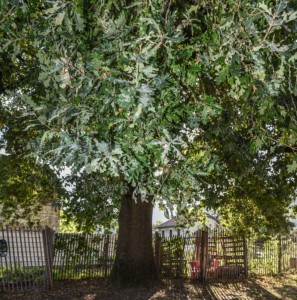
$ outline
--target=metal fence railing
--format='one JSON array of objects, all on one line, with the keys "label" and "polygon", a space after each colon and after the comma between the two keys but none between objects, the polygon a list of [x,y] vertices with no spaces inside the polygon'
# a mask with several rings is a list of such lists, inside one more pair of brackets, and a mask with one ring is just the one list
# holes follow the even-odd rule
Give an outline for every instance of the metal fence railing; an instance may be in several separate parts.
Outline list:
[{"label": "metal fence railing", "polygon": [[108,277],[114,262],[117,237],[118,236],[109,234],[104,235],[100,234],[82,234],[58,233],[55,235],[53,269],[53,275],[55,280],[68,279],[74,279],[98,277]]},{"label": "metal fence railing", "polygon": [[[16,292],[21,291],[47,289],[52,288],[54,280],[109,277],[114,263],[117,244],[117,236],[109,234],[84,234],[56,233],[48,227],[42,228],[20,228],[0,227],[0,291]],[[186,277],[194,279],[199,278],[205,280],[220,278],[233,278],[250,273],[262,275],[278,274],[286,272],[297,271],[297,233],[285,235],[273,235],[268,237],[256,235],[247,238],[239,235],[232,234],[225,230],[213,230],[203,231],[199,230],[196,234],[181,236],[174,236],[170,238],[161,238],[157,233],[154,244],[156,264],[162,277]]]},{"label": "metal fence railing", "polygon": [[[2,242],[2,246],[0,260],[0,291],[15,291],[34,290],[50,288],[52,284],[51,277],[51,271],[47,269],[50,265],[49,257],[51,256],[49,248],[51,245],[50,240],[52,240],[51,235],[51,230],[39,228],[30,229],[24,228],[18,228],[0,227],[0,239]],[[4,245],[8,246],[5,252]]]},{"label": "metal fence railing", "polygon": [[248,239],[248,255],[249,269],[251,273],[262,275],[272,275],[279,274],[290,271],[297,271],[297,233],[294,233],[286,235],[280,235],[260,236],[254,235]]}]

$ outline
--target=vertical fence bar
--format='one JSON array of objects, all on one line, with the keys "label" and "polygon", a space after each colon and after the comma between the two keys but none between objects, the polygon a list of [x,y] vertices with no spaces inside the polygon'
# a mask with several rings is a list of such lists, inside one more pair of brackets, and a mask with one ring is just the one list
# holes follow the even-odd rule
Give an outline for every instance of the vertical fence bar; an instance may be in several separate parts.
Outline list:
[{"label": "vertical fence bar", "polygon": [[8,253],[7,258],[8,256],[8,262],[6,272],[7,286],[7,290],[14,290],[10,283],[10,281],[8,275],[13,273],[12,264],[12,258],[11,253],[12,245],[9,236],[9,230],[8,226],[9,225],[5,226],[5,230],[6,234],[5,234],[8,246]]},{"label": "vertical fence bar", "polygon": [[[17,264],[16,265],[15,254],[15,244],[13,239],[12,228],[10,228],[10,230],[7,230],[8,236],[10,233],[10,242],[11,248],[10,246],[12,257],[13,258],[10,262],[11,266],[12,266],[11,271],[11,282],[12,290],[14,291],[16,287],[16,291],[17,289],[17,283],[15,281],[14,274],[16,274]],[[6,228],[8,229],[8,227]],[[13,262],[13,266],[12,264]]]},{"label": "vertical fence bar", "polygon": [[[71,277],[72,275],[71,279],[76,279],[75,276],[76,275],[75,264],[76,257],[75,256],[76,240],[75,235],[73,232],[71,235],[70,244],[71,248],[71,252],[70,252],[72,255],[70,263]],[[76,236],[77,238],[77,235]]]},{"label": "vertical fence bar", "polygon": [[[24,252],[23,250],[24,258],[24,267],[25,267],[27,271],[29,267],[28,245],[28,239],[26,237],[26,232],[24,227],[23,226],[20,230],[22,237],[22,242],[24,246]],[[31,290],[32,288],[32,283],[29,277],[29,273],[26,277],[27,278],[27,282],[28,290]]]},{"label": "vertical fence bar", "polygon": [[64,249],[62,250],[63,252],[63,266],[61,274],[62,274],[62,279],[70,279],[69,273],[67,278],[66,274],[67,276],[66,270],[67,272],[69,262],[69,258],[65,255],[69,253],[69,240],[70,234],[66,233],[68,234],[63,235],[63,241]]},{"label": "vertical fence bar", "polygon": [[82,264],[81,269],[81,277],[85,278],[86,276],[86,269],[88,265],[87,260],[87,256],[89,249],[88,234],[85,234],[84,239],[84,252],[82,257],[81,266]]},{"label": "vertical fence bar", "polygon": [[53,271],[52,264],[53,266],[52,257],[52,243],[51,241],[52,237],[51,230],[48,226],[44,226],[46,227],[42,230],[43,244],[44,255],[45,263],[46,271],[45,269],[46,277],[46,288],[48,289],[52,289],[53,287]]},{"label": "vertical fence bar", "polygon": [[69,260],[68,256],[69,250],[69,240],[70,234],[66,233],[68,234],[63,235],[63,241],[64,249],[62,250],[63,252],[63,265],[61,275],[62,273],[62,279],[70,279],[69,273],[67,278],[67,273],[66,273],[68,268]]},{"label": "vertical fence bar", "polygon": [[[70,251],[67,253],[72,254],[73,254],[75,250],[75,244],[74,233],[72,233],[68,236],[69,238],[68,243]],[[75,279],[75,271],[73,267],[74,263],[74,261],[75,257],[72,255],[70,260],[69,261],[70,264],[67,266],[71,274],[70,277],[71,279]]]},{"label": "vertical fence bar", "polygon": [[[58,248],[55,244],[55,252],[57,256],[58,254],[58,258],[57,267],[58,267],[57,278],[61,280],[63,279],[63,275],[64,261],[64,253],[62,247]],[[60,233],[58,233],[56,239],[57,240],[58,240],[60,245],[64,245],[64,235],[63,235]],[[59,252],[58,250],[59,248]]]},{"label": "vertical fence bar", "polygon": [[90,277],[91,275],[91,270],[93,263],[93,258],[92,260],[93,252],[93,243],[94,237],[93,235],[89,235],[89,249],[87,257],[88,263],[88,272],[87,276]]},{"label": "vertical fence bar", "polygon": [[107,275],[108,277],[110,273],[110,269],[112,264],[111,260],[112,256],[112,249],[113,243],[112,245],[113,237],[111,233],[109,236],[109,242],[108,257],[108,271]]},{"label": "vertical fence bar", "polygon": [[[73,256],[70,256],[72,257],[68,260],[67,261],[67,265],[66,273],[67,275],[67,270],[68,268],[69,278],[71,279],[75,279],[74,277],[73,260]],[[74,251],[75,243],[74,245],[73,238],[74,233],[72,233],[68,235],[68,255],[72,254]]]},{"label": "vertical fence bar", "polygon": [[74,257],[74,261],[73,266],[75,279],[80,279],[80,275],[78,265],[79,260],[78,255],[79,254],[76,250],[76,248],[79,252],[79,245],[80,245],[83,238],[84,233],[80,233],[76,234],[74,232],[73,237],[74,252],[73,250]]},{"label": "vertical fence bar", "polygon": [[25,271],[23,260],[21,259],[23,250],[23,245],[21,242],[20,236],[19,234],[20,232],[18,228],[15,228],[13,232],[14,238],[15,236],[16,255],[18,263],[19,269],[19,290],[22,291],[26,288],[24,286],[26,279],[26,269]]},{"label": "vertical fence bar", "polygon": [[45,284],[46,290],[48,290],[50,289],[50,285],[49,280],[50,282],[49,265],[49,259],[48,248],[46,236],[46,231],[45,227],[42,231],[43,243],[43,250],[45,258],[45,267],[46,265],[45,274]]},{"label": "vertical fence bar", "polygon": [[110,273],[111,275],[111,271],[113,267],[115,258],[115,249],[117,240],[117,236],[114,234],[112,234],[112,238],[113,236],[112,240],[113,241],[112,243],[112,247],[111,258],[112,260],[111,259]]},{"label": "vertical fence bar", "polygon": [[201,252],[201,230],[199,230],[197,231],[196,242],[196,247],[195,260],[200,260]]},{"label": "vertical fence bar", "polygon": [[[2,283],[3,289],[4,291],[8,290],[8,281],[6,287],[6,282],[5,273],[6,273],[8,269],[7,258],[7,254],[6,256],[1,258],[1,267],[2,279]],[[7,244],[7,246],[9,247],[8,243],[6,235],[4,233],[4,228],[5,227],[1,226],[2,236],[2,238],[6,240]],[[5,263],[3,264],[3,259]],[[8,248],[8,252],[9,250],[9,248]],[[4,265],[5,264],[5,267]]]},{"label": "vertical fence bar", "polygon": [[79,279],[79,275],[77,266],[78,254],[76,250],[80,249],[79,248],[78,245],[80,240],[82,236],[82,233],[76,234],[75,232],[72,237],[73,237],[72,241],[73,249],[72,254],[73,252],[74,261],[72,263],[74,277],[75,279]]},{"label": "vertical fence bar", "polygon": [[65,250],[65,245],[66,235],[64,234],[59,234],[59,238],[60,242],[63,246],[60,250],[59,257],[60,255],[59,263],[60,261],[59,268],[59,277],[61,280],[64,279],[64,274],[65,258],[65,253],[64,248]]},{"label": "vertical fence bar", "polygon": [[282,269],[282,238],[280,234],[278,236],[278,274],[281,274],[283,270]]},{"label": "vertical fence bar", "polygon": [[17,228],[16,230],[16,234],[18,234],[19,239],[20,259],[22,267],[23,273],[23,280],[24,290],[28,290],[28,286],[27,288],[28,282],[28,274],[25,259],[25,254],[24,256],[26,246],[24,241],[23,238],[23,234],[20,226],[17,231]]},{"label": "vertical fence bar", "polygon": [[66,265],[65,256],[66,249],[65,251],[65,246],[67,239],[66,240],[67,235],[65,234],[60,234],[60,241],[63,246],[63,247],[60,251],[60,263],[61,261],[60,268],[60,279],[62,280],[66,278],[64,278],[65,268],[65,263]]},{"label": "vertical fence bar", "polygon": [[158,232],[155,232],[155,250],[154,248],[155,252],[155,261],[158,272],[159,272],[160,268],[160,236]]},{"label": "vertical fence bar", "polygon": [[61,280],[65,279],[65,266],[67,262],[66,257],[65,259],[65,255],[66,249],[65,251],[66,246],[66,242],[68,242],[67,236],[69,235],[67,234],[60,234],[60,239],[61,243],[63,246],[60,253],[61,257],[60,275],[60,277]]},{"label": "vertical fence bar", "polygon": [[[107,239],[107,235],[100,234],[96,234],[96,237],[94,241],[93,248],[93,253],[96,253],[97,257],[97,259],[96,260],[94,255],[94,268],[93,272],[92,277],[98,276],[100,273],[104,276],[106,269],[107,258],[108,254],[108,250]],[[99,252],[97,246],[97,245],[99,241]]]},{"label": "vertical fence bar", "polygon": [[43,276],[43,280],[38,280],[38,276],[36,279],[40,288],[41,284],[45,290],[48,290],[49,286],[48,285],[47,273],[46,258],[44,250],[43,227],[37,227],[35,231],[35,240],[37,251],[37,270],[42,270]]},{"label": "vertical fence bar", "polygon": [[103,256],[104,264],[103,262],[104,268],[104,277],[107,277],[107,271],[108,265],[107,267],[108,261],[108,257],[109,241],[109,234],[106,235],[106,240],[104,242]]},{"label": "vertical fence bar", "polygon": [[38,270],[38,271],[42,269],[43,273],[43,278],[42,282],[35,274],[33,276],[39,289],[42,285],[45,290],[46,288],[46,280],[45,276],[46,274],[44,256],[43,247],[42,232],[40,227],[37,227],[33,229],[35,241],[34,241],[36,252],[35,259],[35,264],[33,268],[32,268],[34,272],[34,270]]},{"label": "vertical fence bar", "polygon": [[77,242],[80,237],[80,233],[76,234],[77,233],[72,233],[71,238],[71,243],[72,247],[71,250],[72,256],[71,265],[72,275],[72,279],[77,279],[76,259],[76,251],[75,251],[77,248]]},{"label": "vertical fence bar", "polygon": [[60,257],[56,248],[56,241],[59,237],[57,232],[56,234],[54,231],[53,246],[53,280],[58,279],[59,273],[59,261]]},{"label": "vertical fence bar", "polygon": [[[39,255],[38,248],[38,240],[36,234],[36,228],[29,230],[28,232],[31,236],[31,246],[32,246],[31,250],[32,250],[30,254],[33,259],[30,268],[31,270],[35,268],[37,264],[38,260],[38,253]],[[32,278],[32,282],[34,282],[34,287],[35,289],[39,288],[39,284],[37,280],[34,279],[36,278]],[[45,280],[43,280],[43,287],[45,290],[45,284],[44,286]]]},{"label": "vertical fence bar", "polygon": [[107,257],[107,262],[106,277],[109,276],[110,272],[111,259],[112,241],[112,236],[111,234],[107,235],[109,236],[108,248]]},{"label": "vertical fence bar", "polygon": [[[28,258],[28,270],[32,267],[33,263],[32,262],[32,258],[34,255],[34,253],[32,253],[33,246],[32,243],[32,232],[29,231],[28,229],[25,229],[24,234],[24,236],[27,241],[28,251],[27,250]],[[35,285],[35,281],[34,280],[30,280],[30,284],[32,289],[34,289]],[[30,234],[31,232],[31,235]]]},{"label": "vertical fence bar", "polygon": [[[2,274],[2,281],[3,291],[5,292],[7,288],[6,287],[6,283],[5,272],[8,268],[7,267],[7,255],[1,259],[1,270],[0,270]],[[7,238],[4,233],[4,229],[3,226],[1,226],[2,238],[6,240],[7,243]],[[5,261],[5,265],[4,267],[3,260]],[[9,249],[8,250],[9,252]]]},{"label": "vertical fence bar", "polygon": [[108,256],[109,261],[108,270],[108,274],[106,275],[110,276],[111,268],[112,264],[113,250],[113,236],[114,235],[110,234],[110,238],[109,251],[109,258]]}]

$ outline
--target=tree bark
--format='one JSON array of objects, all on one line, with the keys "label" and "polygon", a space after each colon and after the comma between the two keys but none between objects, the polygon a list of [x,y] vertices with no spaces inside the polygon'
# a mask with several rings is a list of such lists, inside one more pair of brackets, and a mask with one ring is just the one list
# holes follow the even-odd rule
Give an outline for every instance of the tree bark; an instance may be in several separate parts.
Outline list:
[{"label": "tree bark", "polygon": [[127,286],[145,284],[154,284],[158,279],[158,275],[153,253],[152,236],[152,213],[153,209],[152,198],[147,202],[142,202],[139,196],[136,203],[133,197],[133,189],[131,186],[122,198],[121,204],[121,208],[119,216],[119,231],[116,255],[115,262],[111,274],[111,282],[118,285]]}]

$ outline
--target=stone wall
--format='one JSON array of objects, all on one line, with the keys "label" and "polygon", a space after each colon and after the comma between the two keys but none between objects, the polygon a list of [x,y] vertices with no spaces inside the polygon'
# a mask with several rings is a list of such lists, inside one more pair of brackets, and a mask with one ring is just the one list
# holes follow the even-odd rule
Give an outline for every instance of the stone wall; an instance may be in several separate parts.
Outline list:
[{"label": "stone wall", "polygon": [[40,221],[40,225],[43,226],[47,225],[56,231],[60,230],[59,229],[60,219],[60,214],[59,209],[56,208],[49,204],[48,204],[44,206],[43,207],[41,211],[38,215],[37,217]]},{"label": "stone wall", "polygon": [[[56,231],[59,231],[60,223],[60,214],[59,209],[58,209],[50,204],[47,204],[43,206],[41,210],[34,219],[38,222],[40,226],[48,226]],[[27,225],[27,221],[23,219],[21,219],[17,221],[17,225],[26,227]],[[3,224],[3,225],[7,224],[4,220],[0,220]]]}]

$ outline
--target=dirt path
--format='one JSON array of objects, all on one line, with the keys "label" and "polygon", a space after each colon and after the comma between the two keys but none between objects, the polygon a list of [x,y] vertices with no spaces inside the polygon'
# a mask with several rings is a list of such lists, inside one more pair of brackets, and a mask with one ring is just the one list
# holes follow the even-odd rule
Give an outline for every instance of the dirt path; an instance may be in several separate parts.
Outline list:
[{"label": "dirt path", "polygon": [[27,293],[23,295],[18,295],[14,297],[0,294],[0,300],[10,299],[27,300],[114,300],[190,300],[194,299],[211,300],[247,300],[268,299],[297,300],[297,274],[295,275],[290,275],[274,277],[262,277],[246,280],[239,280],[235,282],[216,282],[204,285],[186,280],[167,280],[164,284],[154,288],[135,288],[125,289],[111,288],[106,281],[98,279],[56,282],[54,290],[47,293],[43,292],[39,293]]}]

